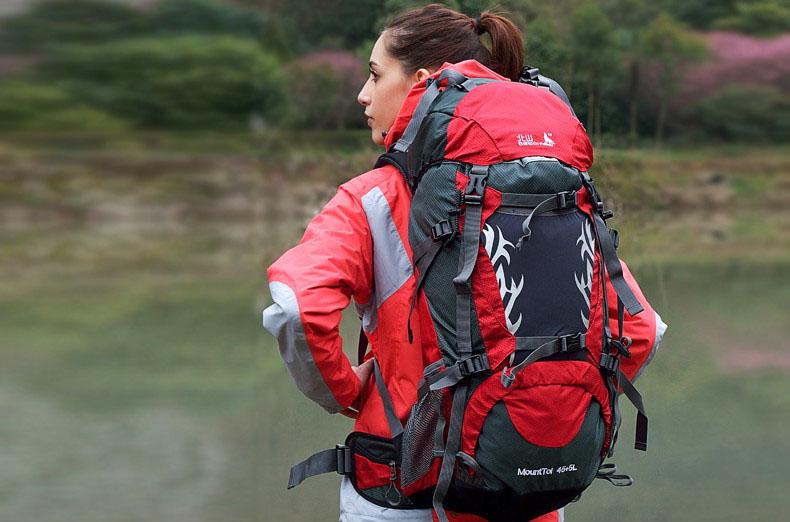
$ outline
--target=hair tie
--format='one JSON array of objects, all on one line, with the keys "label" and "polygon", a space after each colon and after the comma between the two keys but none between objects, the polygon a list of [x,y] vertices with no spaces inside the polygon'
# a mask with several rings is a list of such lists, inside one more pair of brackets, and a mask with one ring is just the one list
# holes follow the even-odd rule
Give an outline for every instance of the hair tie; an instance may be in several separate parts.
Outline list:
[{"label": "hair tie", "polygon": [[476,34],[481,35],[486,32],[485,28],[481,26],[481,17],[479,16],[473,20],[473,26],[476,33]]}]

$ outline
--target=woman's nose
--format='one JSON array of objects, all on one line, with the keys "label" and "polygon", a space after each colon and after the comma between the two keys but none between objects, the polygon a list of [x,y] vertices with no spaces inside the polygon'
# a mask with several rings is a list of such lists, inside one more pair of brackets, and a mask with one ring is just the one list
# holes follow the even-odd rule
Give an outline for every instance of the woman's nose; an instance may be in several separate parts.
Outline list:
[{"label": "woman's nose", "polygon": [[367,83],[359,92],[357,97],[357,101],[360,105],[364,106],[368,106],[370,103],[370,97],[367,93],[366,91]]}]

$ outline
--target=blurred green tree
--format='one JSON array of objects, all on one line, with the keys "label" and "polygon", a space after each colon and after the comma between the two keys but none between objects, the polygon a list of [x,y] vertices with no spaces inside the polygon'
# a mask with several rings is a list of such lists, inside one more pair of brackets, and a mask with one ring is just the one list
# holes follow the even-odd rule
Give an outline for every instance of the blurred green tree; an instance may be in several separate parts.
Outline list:
[{"label": "blurred green tree", "polygon": [[64,48],[39,64],[40,78],[63,85],[78,102],[97,107],[127,120],[138,127],[192,128],[197,127],[244,128],[254,116],[270,121],[278,118],[284,89],[279,61],[261,48],[255,40],[226,36],[193,36],[183,36],[126,40],[93,47],[75,46]]},{"label": "blurred green tree", "polygon": [[356,96],[365,80],[365,71],[364,62],[353,53],[345,51],[323,51],[308,55],[289,64],[285,69],[288,88],[286,95],[287,105],[286,123],[291,127],[311,129],[334,129],[338,130],[353,127],[361,128],[364,124],[363,109],[356,101]]},{"label": "blurred green tree", "polygon": [[644,0],[604,0],[600,3],[616,29],[614,37],[620,52],[627,77],[625,88],[627,100],[628,122],[628,138],[631,144],[636,143],[638,136],[639,104],[642,70],[647,59],[647,54],[644,41],[647,28],[650,22],[658,15],[659,11],[655,5]]},{"label": "blurred green tree", "polygon": [[212,0],[160,0],[155,6],[152,13],[152,24],[155,31],[168,34],[194,33],[213,34],[211,33],[228,34],[257,38],[263,31],[265,22],[263,13],[258,10],[223,2]]},{"label": "blurred green tree", "polygon": [[656,4],[663,12],[671,14],[674,18],[692,28],[699,29],[708,29],[716,19],[731,15],[735,10],[735,6],[738,0],[656,0]]},{"label": "blurred green tree", "polygon": [[657,146],[662,143],[670,103],[682,84],[684,68],[689,62],[700,59],[706,54],[706,47],[704,41],[666,13],[662,13],[653,20],[647,29],[644,38],[644,49],[648,57],[648,62],[656,69],[659,87],[655,139]]},{"label": "blurred green tree", "polygon": [[0,21],[0,42],[6,51],[24,52],[40,50],[49,47],[75,43],[90,44],[141,34],[148,29],[148,20],[143,12],[129,5],[105,0],[40,0],[27,11]]},{"label": "blurred green tree", "polygon": [[115,131],[125,129],[127,123],[98,109],[76,104],[70,93],[60,87],[20,80],[9,80],[0,83],[0,129],[7,131],[64,131],[87,130]]},{"label": "blurred green tree", "polygon": [[601,104],[605,91],[611,84],[614,77],[619,73],[618,69],[620,62],[612,25],[603,10],[594,1],[585,1],[571,14],[570,55],[572,62],[572,79],[578,82],[587,95],[586,118],[586,126],[596,144],[600,144],[602,132],[602,115]]},{"label": "blurred green tree", "polygon": [[785,93],[774,87],[755,85],[732,85],[702,101],[696,111],[698,119],[707,134],[724,140],[768,143],[790,141],[790,100]]},{"label": "blurred green tree", "polygon": [[217,34],[231,35],[257,39],[268,49],[282,56],[292,55],[288,37],[282,30],[281,24],[272,16],[260,9],[219,0],[159,0],[152,12],[150,21],[152,32],[163,35],[192,34],[200,34],[204,35]]},{"label": "blurred green tree", "polygon": [[[571,72],[570,68],[571,64],[569,57],[570,51],[567,41],[561,34],[553,19],[544,16],[540,16],[530,21],[524,34],[525,46],[525,60],[528,65],[538,67],[542,73],[559,82],[569,91],[573,86],[568,82]],[[574,94],[571,90],[569,97]]]},{"label": "blurred green tree", "polygon": [[379,0],[302,0],[298,2],[283,0],[246,0],[246,3],[253,3],[262,9],[278,22],[280,32],[287,40],[289,49],[295,54],[302,54],[315,49],[352,49],[356,48],[372,37],[376,23],[382,16],[384,3]]},{"label": "blurred green tree", "polygon": [[750,34],[766,36],[790,31],[790,4],[773,0],[762,0],[755,2],[738,2],[735,6],[735,14],[717,19],[713,24],[713,28],[733,30]]}]

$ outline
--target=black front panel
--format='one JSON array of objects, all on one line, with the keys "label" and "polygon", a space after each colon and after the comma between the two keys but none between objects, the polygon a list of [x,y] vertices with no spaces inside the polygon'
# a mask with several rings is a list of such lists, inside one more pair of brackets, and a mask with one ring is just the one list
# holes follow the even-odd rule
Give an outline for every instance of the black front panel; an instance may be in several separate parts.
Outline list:
[{"label": "black front panel", "polygon": [[580,211],[573,209],[535,216],[530,223],[531,238],[524,242],[520,252],[516,247],[522,233],[522,225],[530,209],[502,209],[494,213],[487,221],[481,234],[481,240],[493,266],[500,292],[500,296],[488,296],[492,298],[501,297],[504,306],[508,329],[516,336],[557,336],[586,331],[589,318],[589,304],[594,258],[594,240],[588,219]]}]

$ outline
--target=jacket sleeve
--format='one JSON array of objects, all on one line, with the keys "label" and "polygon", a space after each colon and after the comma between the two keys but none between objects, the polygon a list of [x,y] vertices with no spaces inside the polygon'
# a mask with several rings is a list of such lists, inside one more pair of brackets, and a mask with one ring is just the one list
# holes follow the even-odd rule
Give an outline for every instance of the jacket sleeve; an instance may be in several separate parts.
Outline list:
[{"label": "jacket sleeve", "polygon": [[[667,326],[645,297],[636,281],[624,261],[620,260],[625,280],[644,309],[641,313],[631,317],[628,311],[624,311],[623,335],[631,338],[632,342],[630,349],[631,358],[620,358],[620,368],[627,378],[632,381],[640,376],[642,372],[653,359],[659,348]],[[607,301],[609,313],[610,327],[613,336],[617,337],[618,329],[617,294],[610,282],[607,278]]]},{"label": "jacket sleeve", "polygon": [[341,186],[337,193],[311,222],[299,244],[282,255],[268,270],[268,281],[273,304],[263,311],[263,325],[278,341],[280,353],[292,378],[303,393],[331,413],[342,411],[352,403],[359,393],[361,385],[343,351],[339,328],[342,312],[348,306],[352,295],[357,302],[364,303],[370,298],[372,283],[372,243],[366,215],[358,198]]}]

